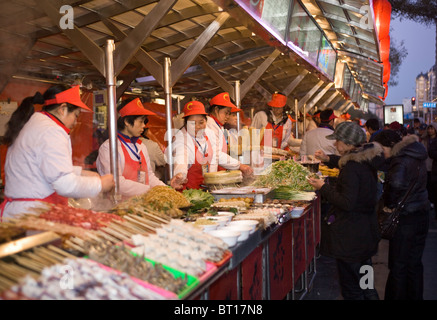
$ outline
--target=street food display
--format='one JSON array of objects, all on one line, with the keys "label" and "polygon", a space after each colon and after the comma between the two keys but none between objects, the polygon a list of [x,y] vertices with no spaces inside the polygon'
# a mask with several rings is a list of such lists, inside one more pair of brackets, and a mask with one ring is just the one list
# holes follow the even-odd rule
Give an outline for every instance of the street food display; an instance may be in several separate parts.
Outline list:
[{"label": "street food display", "polygon": [[[212,190],[185,190],[179,192],[168,186],[156,186],[146,194],[130,198],[113,206],[109,211],[103,212],[63,205],[48,205],[23,214],[2,224],[0,236],[4,243],[0,245],[0,252],[7,252],[7,245],[18,247],[13,242],[27,239],[26,232],[52,232],[60,236],[58,243],[39,244],[17,253],[0,258],[0,299],[183,299],[192,293],[216,272],[231,261],[233,254],[243,243],[252,241],[257,235],[274,230],[284,221],[298,217],[292,213],[295,208],[305,208],[317,198],[306,181],[306,177],[313,175],[308,169],[292,159],[276,161],[269,168],[264,176],[259,176],[252,184],[240,187],[232,184],[241,182],[241,171],[225,171],[207,176],[204,182],[219,188]],[[74,283],[81,286],[79,290],[70,293],[60,290],[52,290],[53,283],[60,280],[56,272],[61,265],[71,265],[76,269]]]}]

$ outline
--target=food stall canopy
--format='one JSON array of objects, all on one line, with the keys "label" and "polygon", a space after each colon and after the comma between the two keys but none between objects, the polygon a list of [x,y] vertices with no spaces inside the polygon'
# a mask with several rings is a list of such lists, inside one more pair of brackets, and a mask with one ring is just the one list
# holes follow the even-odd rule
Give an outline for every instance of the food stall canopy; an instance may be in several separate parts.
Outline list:
[{"label": "food stall canopy", "polygon": [[[167,56],[174,62],[183,55],[188,64],[179,63],[180,74],[173,73],[172,94],[185,99],[197,98],[206,102],[214,95],[225,90],[206,70],[209,66],[230,85],[239,80],[242,84],[255,74],[267,59],[271,58],[273,62],[265,66],[255,85],[246,88],[241,103],[242,108],[265,106],[269,93],[286,90],[290,101],[305,99],[306,103],[321,106],[330,101],[336,101],[336,105],[328,105],[333,108],[344,104],[344,99],[333,99],[336,94],[341,95],[334,86],[327,87],[334,79],[336,52],[339,60],[345,60],[357,85],[362,86],[363,92],[373,97],[383,96],[382,69],[378,64],[379,56],[376,32],[373,25],[367,30],[359,28],[360,7],[369,2],[363,1],[350,1],[346,3],[328,0],[324,1],[279,1],[290,9],[283,18],[289,29],[281,31],[287,33],[291,43],[299,25],[296,19],[304,14],[309,15],[304,20],[308,37],[304,43],[311,49],[313,44],[317,44],[319,60],[303,59],[299,47],[301,38],[291,46],[276,36],[274,28],[269,28],[257,21],[240,5],[241,1],[185,0],[163,1],[141,0],[124,1],[108,0],[45,0],[2,1],[0,25],[0,94],[8,84],[28,80],[49,83],[79,83],[88,89],[94,90],[105,89],[104,68],[95,67],[99,62],[94,53],[102,49],[108,39],[114,39],[116,48],[147,18],[156,25],[149,33],[137,52],[129,52],[126,63],[117,74],[118,86],[126,94],[136,94],[152,100],[166,97],[161,80],[155,76],[163,71],[150,72],[153,67],[163,66]],[[55,22],[49,14],[46,4],[59,11],[60,20]],[[198,42],[218,23],[220,27],[200,46]],[[155,12],[148,16],[153,9],[168,4],[168,10],[157,13],[154,22]],[[266,6],[274,2],[265,0],[261,1]],[[150,63],[144,65],[144,54]],[[354,94],[346,90],[350,99]],[[298,12],[291,6],[300,6]]]}]

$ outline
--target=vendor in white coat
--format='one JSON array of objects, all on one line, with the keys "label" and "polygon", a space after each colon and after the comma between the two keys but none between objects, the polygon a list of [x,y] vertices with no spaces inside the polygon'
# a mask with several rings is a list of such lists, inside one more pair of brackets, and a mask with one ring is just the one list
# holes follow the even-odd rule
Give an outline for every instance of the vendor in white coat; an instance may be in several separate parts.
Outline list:
[{"label": "vendor in white coat", "polygon": [[68,204],[68,198],[96,197],[101,191],[105,192],[111,190],[114,186],[114,180],[111,174],[100,177],[97,173],[84,170],[80,167],[73,166],[71,141],[69,134],[75,125],[81,110],[92,111],[80,100],[80,90],[78,86],[71,88],[59,85],[50,88],[42,95],[45,101],[43,111],[34,113],[28,121],[22,124],[8,150],[5,165],[5,200],[0,207],[3,222],[7,219],[23,213],[30,212],[32,208],[41,206],[43,202],[58,204]]},{"label": "vendor in white coat", "polygon": [[269,109],[258,111],[255,115],[252,122],[252,127],[259,129],[265,128],[263,139],[260,144],[264,146],[264,141],[269,132],[271,132],[271,148],[288,149],[288,140],[291,134],[292,127],[292,123],[285,111],[285,109],[287,98],[283,93],[274,93],[271,100],[267,104]]},{"label": "vendor in white coat", "polygon": [[204,105],[198,101],[191,101],[186,104],[183,109],[184,117],[184,126],[177,132],[173,143],[174,167],[174,175],[170,183],[172,187],[178,190],[185,189],[200,189],[203,182],[203,174],[206,172],[217,172],[219,165],[231,170],[241,170],[244,176],[251,175],[253,172],[252,168],[239,162],[231,157],[226,153],[219,150],[217,155],[211,138],[215,134],[207,126],[207,116]]},{"label": "vendor in white coat", "polygon": [[237,107],[231,102],[229,94],[230,93],[224,92],[215,96],[210,100],[209,105],[210,103],[209,113],[207,119],[207,127],[214,133],[216,142],[216,148],[226,153],[229,151],[227,145],[228,143],[227,138],[225,135],[225,130],[224,126],[228,120],[231,114],[231,109]]},{"label": "vendor in white coat", "polygon": [[[156,177],[151,165],[149,155],[146,147],[139,138],[144,130],[147,116],[156,114],[144,108],[139,98],[123,101],[118,108],[120,116],[117,121],[117,126],[118,132],[117,137],[119,160],[118,164],[119,174],[119,191],[122,197],[126,198],[146,193],[155,186],[164,186],[165,184]],[[110,173],[110,150],[109,139],[101,145],[96,163],[98,172],[102,174]]]}]

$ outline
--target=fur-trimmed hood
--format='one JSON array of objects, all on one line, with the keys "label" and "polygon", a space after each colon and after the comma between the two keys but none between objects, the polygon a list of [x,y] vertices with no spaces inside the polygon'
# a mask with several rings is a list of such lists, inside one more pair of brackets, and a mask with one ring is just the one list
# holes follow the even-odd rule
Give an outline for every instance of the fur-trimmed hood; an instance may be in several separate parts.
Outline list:
[{"label": "fur-trimmed hood", "polygon": [[422,160],[427,159],[428,155],[423,145],[419,141],[419,137],[414,134],[406,136],[399,142],[394,145],[391,150],[391,155],[392,157],[405,155]]},{"label": "fur-trimmed hood", "polygon": [[362,146],[358,149],[347,154],[342,156],[339,161],[339,167],[342,168],[348,161],[365,162],[370,163],[373,167],[377,168],[381,166],[384,161],[383,150],[382,145],[376,142],[372,142]]}]

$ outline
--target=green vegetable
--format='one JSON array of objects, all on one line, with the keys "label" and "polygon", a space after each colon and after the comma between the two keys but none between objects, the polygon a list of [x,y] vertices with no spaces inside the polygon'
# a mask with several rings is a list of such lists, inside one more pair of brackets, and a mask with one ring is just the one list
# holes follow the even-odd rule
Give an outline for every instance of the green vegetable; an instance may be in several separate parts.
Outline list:
[{"label": "green vegetable", "polygon": [[307,190],[311,190],[314,188],[306,181],[306,176],[310,175],[311,173],[307,168],[296,162],[292,159],[282,161],[278,161],[269,166],[262,175],[260,175],[254,183],[255,186],[260,187],[266,187],[275,188],[279,186],[285,186],[289,187],[293,190],[302,191]]},{"label": "green vegetable", "polygon": [[309,192],[293,190],[291,187],[286,186],[282,186],[277,188],[274,190],[274,198],[278,199],[295,200],[312,201],[316,196],[315,192]]},{"label": "green vegetable", "polygon": [[213,202],[215,201],[214,196],[207,192],[197,189],[187,189],[182,191],[183,194],[186,198],[192,205],[193,206],[188,209],[187,213],[190,214],[199,212],[206,208],[210,207]]}]

